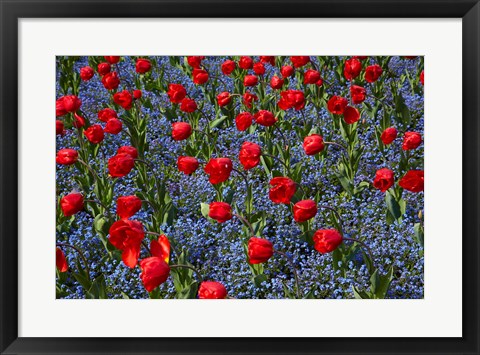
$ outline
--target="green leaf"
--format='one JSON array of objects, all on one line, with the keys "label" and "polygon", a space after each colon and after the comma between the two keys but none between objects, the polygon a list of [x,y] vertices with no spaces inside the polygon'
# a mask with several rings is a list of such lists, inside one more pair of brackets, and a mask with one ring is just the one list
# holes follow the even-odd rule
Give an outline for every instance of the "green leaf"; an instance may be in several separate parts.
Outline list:
[{"label": "green leaf", "polygon": [[418,243],[423,247],[424,245],[424,230],[422,225],[420,224],[422,223],[416,223],[414,226],[415,238]]},{"label": "green leaf", "polygon": [[349,179],[345,176],[343,172],[336,172],[335,174],[340,183],[346,192],[347,192],[351,195],[353,195],[353,187]]},{"label": "green leaf", "polygon": [[207,218],[209,214],[209,204],[205,203],[201,203],[201,212],[203,216]]},{"label": "green leaf", "polygon": [[370,278],[371,292],[374,294],[376,294],[378,286],[379,286],[380,280],[379,276],[378,269],[375,269],[374,273],[372,274]]},{"label": "green leaf", "polygon": [[268,278],[264,273],[257,275],[252,278],[253,280],[254,285],[259,288],[263,282],[267,281],[268,279]]},{"label": "green leaf", "polygon": [[221,116],[220,118],[213,120],[215,121],[210,122],[210,128],[212,129],[217,127],[223,123],[228,117],[226,116]]},{"label": "green leaf", "polygon": [[402,216],[401,208],[399,204],[390,190],[387,190],[385,196],[387,208],[391,215],[395,220],[399,220]]},{"label": "green leaf", "polygon": [[364,190],[370,186],[370,183],[366,181],[361,181],[357,187],[355,187],[354,191],[355,195],[362,193]]},{"label": "green leaf", "polygon": [[[340,270],[343,265],[343,255],[341,251],[337,248],[332,252],[333,266],[334,270]],[[339,266],[339,263],[342,262],[342,266]]]},{"label": "green leaf", "polygon": [[386,275],[378,275],[378,272],[377,275],[376,288],[374,293],[376,298],[379,299],[384,299],[386,296],[389,287],[393,279],[393,267],[392,265]]},{"label": "green leaf", "polygon": [[406,213],[406,201],[402,198],[400,198],[399,203],[398,201],[400,207],[400,211],[402,216]]},{"label": "green leaf", "polygon": [[395,221],[395,219],[391,214],[387,208],[386,215],[386,223],[389,225],[393,224]]},{"label": "green leaf", "polygon": [[235,190],[234,189],[230,189],[228,192],[226,197],[225,198],[225,202],[231,204],[232,204],[233,199],[235,192]]},{"label": "green leaf", "polygon": [[[150,299],[159,299],[160,297],[160,288],[158,287],[153,290],[154,291],[149,292],[149,295]],[[123,293],[122,291],[122,295],[123,297]],[[123,298],[125,298],[124,296]]]},{"label": "green leaf", "polygon": [[103,273],[96,278],[92,284],[91,288],[87,291],[92,294],[94,299],[107,299],[106,289],[106,285]]},{"label": "green leaf", "polygon": [[307,299],[315,299],[314,293],[315,289],[316,288],[313,288],[302,298]]},{"label": "green leaf", "polygon": [[198,291],[198,283],[195,281],[189,285],[181,290],[182,291],[177,291],[176,298],[179,299],[192,299],[196,298]]},{"label": "green leaf", "polygon": [[285,294],[285,298],[291,299],[295,299],[296,297],[296,296],[293,290],[292,290],[287,286],[285,282],[282,282],[283,289]]},{"label": "green leaf", "polygon": [[263,154],[260,158],[260,162],[261,162],[264,169],[268,176],[269,174],[270,176],[270,168],[272,165],[271,158],[264,157]]},{"label": "green leaf", "polygon": [[84,289],[87,293],[90,289],[92,285],[92,284],[89,279],[85,276],[79,273],[72,273],[73,276],[79,283]]},{"label": "green leaf", "polygon": [[366,291],[362,291],[358,290],[355,286],[352,286],[353,291],[355,299],[369,299],[371,298],[368,293],[364,292]]},{"label": "green leaf", "polygon": [[102,235],[107,235],[109,232],[109,222],[107,218],[102,214],[98,214],[95,218],[93,223],[94,229],[98,232],[104,234]]}]

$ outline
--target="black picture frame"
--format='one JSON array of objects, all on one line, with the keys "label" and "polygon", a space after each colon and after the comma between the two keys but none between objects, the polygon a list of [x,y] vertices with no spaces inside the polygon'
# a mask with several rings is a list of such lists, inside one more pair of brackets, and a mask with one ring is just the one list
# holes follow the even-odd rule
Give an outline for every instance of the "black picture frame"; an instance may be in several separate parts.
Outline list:
[{"label": "black picture frame", "polygon": [[[210,0],[128,0],[114,1],[0,0],[1,22],[1,66],[0,127],[1,137],[0,204],[0,225],[1,229],[0,248],[0,350],[1,354],[180,354],[433,354],[479,354],[479,301],[479,244],[478,239],[479,175],[480,61],[480,5],[478,0],[318,0],[236,0],[232,1]],[[463,96],[463,220],[462,236],[463,244],[463,338],[376,338],[374,333],[371,338],[80,338],[18,338],[18,265],[18,127],[18,18],[72,18],[76,17],[132,17],[136,18],[161,17],[363,17],[373,18],[384,17],[422,18],[447,17],[462,18]]]}]

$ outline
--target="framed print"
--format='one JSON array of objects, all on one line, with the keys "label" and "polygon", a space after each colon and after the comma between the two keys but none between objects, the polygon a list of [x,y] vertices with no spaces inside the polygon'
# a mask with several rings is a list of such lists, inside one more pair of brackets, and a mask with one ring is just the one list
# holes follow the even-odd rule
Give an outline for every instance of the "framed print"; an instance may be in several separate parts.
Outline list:
[{"label": "framed print", "polygon": [[477,1],[364,2],[334,1],[274,2],[165,1],[135,2],[41,1],[2,1],[1,192],[2,209],[0,350],[2,354],[51,353],[219,353],[418,354],[423,353],[478,354],[478,187],[479,5]]}]

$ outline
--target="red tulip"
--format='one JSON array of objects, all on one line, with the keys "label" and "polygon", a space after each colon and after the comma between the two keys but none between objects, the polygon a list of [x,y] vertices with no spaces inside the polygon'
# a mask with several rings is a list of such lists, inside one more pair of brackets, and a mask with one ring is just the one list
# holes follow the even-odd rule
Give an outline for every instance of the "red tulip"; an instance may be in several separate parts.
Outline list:
[{"label": "red tulip", "polygon": [[78,153],[76,150],[68,148],[63,148],[65,149],[61,149],[57,152],[56,161],[57,163],[63,165],[71,165],[75,163],[78,159]]},{"label": "red tulip", "polygon": [[338,115],[343,114],[344,111],[348,103],[347,99],[344,98],[339,96],[332,96],[329,100],[327,104],[328,109],[332,114],[336,114]]},{"label": "red tulip", "polygon": [[285,81],[277,76],[272,76],[271,80],[270,81],[270,85],[272,88],[273,89],[281,89]]},{"label": "red tulip", "polygon": [[60,97],[60,98],[56,100],[56,115],[57,117],[65,115],[65,114],[70,112],[74,112],[80,109],[82,103],[81,101],[77,96],[73,95],[68,95],[66,96]]},{"label": "red tulip", "polygon": [[403,150],[412,150],[418,148],[422,142],[422,138],[420,134],[416,132],[406,132],[404,136],[402,147]]},{"label": "red tulip", "polygon": [[223,223],[229,220],[233,217],[231,206],[227,203],[223,202],[212,202],[209,206],[209,211],[208,216],[213,219],[220,223]]},{"label": "red tulip", "polygon": [[346,61],[344,67],[344,75],[347,80],[351,80],[356,78],[360,73],[362,69],[362,65],[360,61],[359,60],[355,58],[351,58]]},{"label": "red tulip", "polygon": [[97,67],[97,70],[100,75],[103,76],[110,72],[111,71],[111,67],[109,63],[105,62],[101,63],[99,63]]},{"label": "red tulip", "polygon": [[84,134],[89,141],[94,144],[97,144],[104,140],[104,133],[103,129],[100,125],[96,124],[94,124],[84,131]]},{"label": "red tulip", "polygon": [[167,93],[171,102],[177,104],[181,102],[186,96],[186,89],[180,84],[169,84],[169,89]]},{"label": "red tulip", "polygon": [[71,193],[69,194],[64,196],[60,201],[60,205],[64,216],[68,217],[73,215],[81,211],[84,207],[84,199],[81,193]]},{"label": "red tulip", "polygon": [[258,264],[266,262],[272,257],[274,250],[273,245],[270,241],[261,238],[251,237],[248,243],[248,255],[250,264]]},{"label": "red tulip", "polygon": [[150,60],[146,59],[137,59],[136,64],[136,72],[142,74],[143,74],[150,71],[152,66]]},{"label": "red tulip", "polygon": [[118,76],[116,72],[115,71],[113,72],[108,73],[102,77],[102,83],[107,90],[116,90],[118,87],[120,83],[119,77]]},{"label": "red tulip", "polygon": [[198,293],[198,298],[201,299],[225,299],[227,296],[227,291],[224,286],[220,283],[219,282],[207,281],[203,281],[200,285]]},{"label": "red tulip", "polygon": [[382,192],[386,192],[394,183],[394,175],[393,171],[387,168],[382,168],[377,171],[376,174],[373,184],[374,187]]},{"label": "red tulip", "polygon": [[293,206],[293,210],[294,220],[299,223],[304,222],[316,216],[318,210],[315,201],[311,200],[303,200],[298,202]]},{"label": "red tulip", "polygon": [[240,162],[243,166],[246,171],[255,167],[260,163],[261,151],[260,146],[254,143],[248,142],[244,142],[240,150],[239,157]]},{"label": "red tulip", "polygon": [[251,94],[251,93],[247,91],[243,96],[243,102],[246,107],[251,108],[252,106],[252,102],[254,101],[258,101],[258,98],[255,94]]},{"label": "red tulip", "polygon": [[134,99],[138,99],[137,100],[141,98],[142,96],[142,91],[137,89],[138,90],[134,90],[133,93],[133,95]]},{"label": "red tulip", "polygon": [[111,64],[115,64],[119,62],[120,60],[120,56],[104,56],[105,60],[109,63]]},{"label": "red tulip", "polygon": [[142,200],[133,194],[128,196],[122,196],[117,199],[117,206],[116,213],[123,219],[127,219],[131,217],[141,209],[142,205]]},{"label": "red tulip", "polygon": [[255,121],[256,123],[266,127],[273,126],[277,121],[277,120],[271,112],[266,110],[259,110],[254,116]]},{"label": "red tulip", "polygon": [[345,107],[343,115],[344,115],[344,119],[347,124],[352,124],[356,122],[360,119],[360,113],[357,108],[350,106],[346,106],[348,107]]},{"label": "red tulip", "polygon": [[381,135],[381,139],[383,143],[383,144],[388,145],[390,144],[395,140],[397,136],[397,132],[396,128],[392,127],[389,127],[384,130]]},{"label": "red tulip", "polygon": [[239,61],[239,66],[240,68],[245,70],[250,69],[252,69],[253,65],[253,61],[251,57],[246,56],[242,56]]},{"label": "red tulip", "polygon": [[281,92],[281,97],[279,102],[278,103],[279,108],[283,110],[286,110],[291,108],[295,108],[295,110],[300,110],[304,108],[305,104],[305,97],[303,92],[298,90],[289,90]]},{"label": "red tulip", "polygon": [[123,91],[115,93],[113,97],[114,102],[119,105],[126,110],[130,110],[132,107],[133,98],[131,94],[127,90],[123,90]]},{"label": "red tulip", "polygon": [[197,159],[193,157],[184,156],[180,156],[177,161],[177,166],[179,170],[180,171],[187,175],[189,175],[196,171],[199,166],[199,163]]},{"label": "red tulip", "polygon": [[304,66],[311,61],[309,56],[291,56],[290,58],[295,68],[303,67]]},{"label": "red tulip", "polygon": [[424,191],[424,171],[422,170],[409,170],[405,175],[405,176],[400,179],[399,184],[401,187],[409,191],[416,193],[423,191]]},{"label": "red tulip", "polygon": [[161,258],[162,259],[167,263],[169,262],[170,252],[171,247],[168,238],[164,235],[163,234],[159,236],[157,240],[152,240],[150,244],[150,251],[152,256]]},{"label": "red tulip", "polygon": [[68,271],[68,266],[67,261],[65,255],[61,249],[57,247],[56,250],[56,266],[59,271],[60,272],[64,272]]},{"label": "red tulip", "polygon": [[315,84],[321,80],[319,72],[315,70],[309,69],[304,74],[304,84]]},{"label": "red tulip", "polygon": [[101,110],[98,112],[98,117],[100,121],[107,122],[111,119],[117,119],[118,117],[116,111],[110,108],[106,108]]},{"label": "red tulip", "polygon": [[117,149],[117,155],[124,154],[126,154],[130,155],[133,159],[136,159],[138,157],[138,153],[137,149],[131,146],[121,146],[121,147]]},{"label": "red tulip", "polygon": [[355,104],[359,104],[363,102],[366,98],[366,91],[363,87],[351,84],[350,90],[352,101]]},{"label": "red tulip", "polygon": [[289,65],[286,65],[282,67],[280,71],[283,78],[289,77],[293,74],[294,70],[294,68],[293,67]]},{"label": "red tulip", "polygon": [[343,239],[342,235],[335,229],[328,229],[324,230],[318,230],[314,233],[313,237],[314,247],[316,250],[322,254],[329,253],[333,251],[339,247],[342,243]]},{"label": "red tulip", "polygon": [[268,63],[273,66],[275,65],[275,57],[273,56],[260,56],[260,61],[263,63]]},{"label": "red tulip", "polygon": [[177,141],[184,140],[188,138],[189,138],[192,133],[192,128],[190,124],[185,122],[176,122],[172,124],[172,138]]},{"label": "red tulip", "polygon": [[237,129],[241,131],[244,131],[250,127],[253,121],[253,115],[248,112],[241,112],[236,116],[235,121]]},{"label": "red tulip", "polygon": [[370,83],[376,82],[383,72],[382,68],[377,64],[369,66],[368,66],[365,71],[365,80]]},{"label": "red tulip", "polygon": [[133,157],[129,154],[121,153],[123,154],[118,154],[110,158],[108,162],[108,167],[109,173],[111,177],[121,177],[125,176],[133,169],[135,162]]},{"label": "red tulip", "polygon": [[254,75],[246,75],[244,78],[244,86],[248,87],[249,86],[253,86],[257,85],[258,81],[258,77]]},{"label": "red tulip", "polygon": [[230,174],[233,168],[232,161],[228,158],[212,158],[206,165],[204,169],[209,176],[209,181],[213,184],[217,184],[226,181],[230,176]]},{"label": "red tulip", "polygon": [[201,61],[206,58],[203,56],[187,56],[187,61],[189,65],[193,68],[197,69],[200,68],[201,62]]},{"label": "red tulip", "polygon": [[143,283],[146,290],[150,292],[166,281],[168,277],[170,272],[170,268],[165,261],[158,257],[149,257],[140,261],[140,267],[142,271],[140,277]]},{"label": "red tulip", "polygon": [[117,134],[121,132],[122,128],[122,123],[120,120],[116,119],[112,119],[108,121],[104,129],[104,132],[112,134]]},{"label": "red tulip", "polygon": [[56,120],[56,135],[63,135],[65,132],[64,127],[64,123],[62,121],[58,120]]},{"label": "red tulip", "polygon": [[279,204],[289,204],[296,191],[296,186],[295,182],[287,177],[275,177],[269,181],[271,186],[269,193],[269,197],[272,202]]},{"label": "red tulip", "polygon": [[259,62],[258,62],[253,65],[253,70],[256,75],[264,75],[265,73],[265,67],[263,63]]},{"label": "red tulip", "polygon": [[78,128],[83,128],[81,127],[85,126],[85,120],[82,116],[78,115],[75,111],[74,116],[74,118],[73,127]]},{"label": "red tulip", "polygon": [[209,75],[207,71],[202,69],[194,69],[192,74],[193,78],[193,82],[196,84],[201,85],[207,82],[209,78]]},{"label": "red tulip", "polygon": [[82,101],[76,96],[74,95],[63,96],[64,101],[63,102],[65,109],[68,112],[74,112],[80,109]]},{"label": "red tulip", "polygon": [[236,65],[234,61],[230,60],[227,60],[222,64],[221,69],[224,75],[230,75],[235,69]]},{"label": "red tulip", "polygon": [[85,66],[80,69],[80,78],[84,81],[89,81],[94,75],[94,69],[89,66]]},{"label": "red tulip", "polygon": [[196,102],[192,99],[188,98],[185,98],[181,101],[180,110],[187,113],[191,113],[197,110],[197,106]]},{"label": "red tulip", "polygon": [[322,151],[323,151],[324,147],[325,147],[322,136],[321,136],[317,134],[313,134],[304,138],[303,147],[304,150],[307,155],[314,155]]},{"label": "red tulip", "polygon": [[225,106],[231,102],[231,96],[229,92],[223,92],[217,95],[217,102],[220,107],[221,107]]},{"label": "red tulip", "polygon": [[[117,221],[112,224],[109,230],[109,241],[113,246],[122,251],[122,259],[125,265],[131,268],[135,267],[138,261],[140,254],[140,247],[144,237],[144,231],[143,226],[139,221],[123,219]],[[164,262],[161,258],[162,262]]]}]

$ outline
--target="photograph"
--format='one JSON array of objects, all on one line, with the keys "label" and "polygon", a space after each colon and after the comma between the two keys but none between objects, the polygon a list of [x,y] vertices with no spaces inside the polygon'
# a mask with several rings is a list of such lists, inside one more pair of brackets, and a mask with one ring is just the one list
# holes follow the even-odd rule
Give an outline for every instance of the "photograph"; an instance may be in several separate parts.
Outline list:
[{"label": "photograph", "polygon": [[238,0],[97,0],[94,7],[91,0],[0,0],[0,87],[0,227],[0,355],[41,354],[247,354],[344,355],[480,354],[480,238],[480,99],[480,0],[357,0],[255,0],[255,5]]},{"label": "photograph", "polygon": [[56,298],[63,299],[421,299],[424,295],[424,251],[423,247],[424,161],[424,61],[422,56],[247,56],[56,56]]}]

